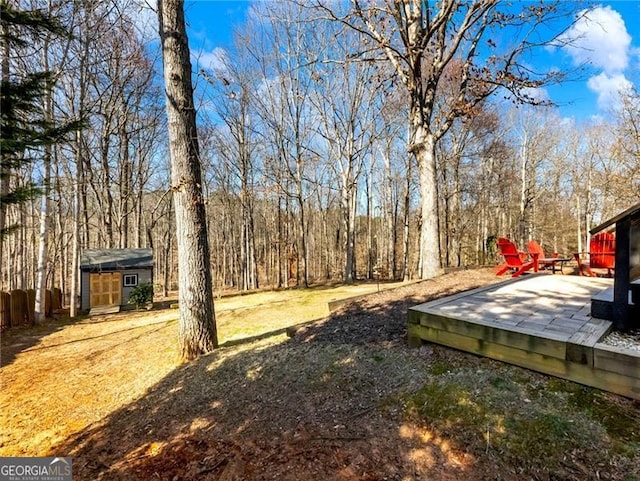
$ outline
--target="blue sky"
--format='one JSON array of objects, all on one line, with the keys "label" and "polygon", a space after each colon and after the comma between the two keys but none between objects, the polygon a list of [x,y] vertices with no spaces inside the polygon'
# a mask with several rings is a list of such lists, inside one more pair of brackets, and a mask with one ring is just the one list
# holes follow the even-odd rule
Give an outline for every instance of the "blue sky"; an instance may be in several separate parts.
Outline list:
[{"label": "blue sky", "polygon": [[[533,61],[540,67],[564,69],[579,65],[589,65],[578,78],[560,86],[550,86],[536,94],[542,97],[548,97],[559,105],[560,113],[563,117],[572,117],[579,121],[587,120],[592,117],[606,116],[615,105],[616,92],[622,87],[633,85],[640,89],[640,0],[598,2],[589,16],[576,24],[570,34],[579,39],[574,47],[540,50]],[[191,48],[201,64],[193,67],[207,67],[212,64],[222,51],[231,48],[234,29],[242,27],[250,2],[241,0],[232,1],[212,0],[187,0],[185,8]]]}]

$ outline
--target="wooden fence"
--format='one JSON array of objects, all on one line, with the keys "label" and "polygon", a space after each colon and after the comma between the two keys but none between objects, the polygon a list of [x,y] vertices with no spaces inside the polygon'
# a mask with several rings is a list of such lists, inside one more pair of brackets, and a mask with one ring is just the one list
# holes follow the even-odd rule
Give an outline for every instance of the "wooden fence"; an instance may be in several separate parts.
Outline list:
[{"label": "wooden fence", "polygon": [[[25,326],[33,325],[35,320],[35,290],[29,289],[27,290],[15,290],[8,292],[0,292],[0,330],[4,330],[10,327]],[[47,318],[54,312],[62,309],[62,295],[61,290],[56,288],[46,290],[45,301],[45,314]]]}]

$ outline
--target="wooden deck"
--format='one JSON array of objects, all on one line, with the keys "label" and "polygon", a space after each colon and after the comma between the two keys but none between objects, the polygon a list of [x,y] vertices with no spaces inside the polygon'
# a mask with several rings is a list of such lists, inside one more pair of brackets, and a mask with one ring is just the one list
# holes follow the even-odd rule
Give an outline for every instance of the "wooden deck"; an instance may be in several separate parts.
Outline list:
[{"label": "wooden deck", "polygon": [[611,322],[591,317],[591,298],[612,287],[612,280],[608,279],[542,274],[537,274],[470,291],[416,306],[410,309],[408,315],[409,345],[418,345],[425,341],[433,342],[524,367],[630,397],[640,400],[640,353],[616,349],[599,343],[612,329]]}]

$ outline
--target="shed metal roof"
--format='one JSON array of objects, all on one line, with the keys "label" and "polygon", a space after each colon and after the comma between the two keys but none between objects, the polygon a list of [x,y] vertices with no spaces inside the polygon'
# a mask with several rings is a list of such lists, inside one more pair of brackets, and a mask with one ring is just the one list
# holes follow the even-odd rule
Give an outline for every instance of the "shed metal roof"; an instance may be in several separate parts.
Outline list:
[{"label": "shed metal roof", "polygon": [[153,253],[152,249],[85,249],[81,255],[81,270],[124,270],[128,269],[153,268]]}]

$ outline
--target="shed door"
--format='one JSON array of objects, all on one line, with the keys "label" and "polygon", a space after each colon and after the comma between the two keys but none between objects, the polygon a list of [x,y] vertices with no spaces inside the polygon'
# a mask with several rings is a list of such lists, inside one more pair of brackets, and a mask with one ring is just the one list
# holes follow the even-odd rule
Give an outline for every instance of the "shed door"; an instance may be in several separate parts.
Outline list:
[{"label": "shed door", "polygon": [[121,305],[121,273],[118,272],[114,273],[90,273],[90,308],[102,306],[117,305]]}]

